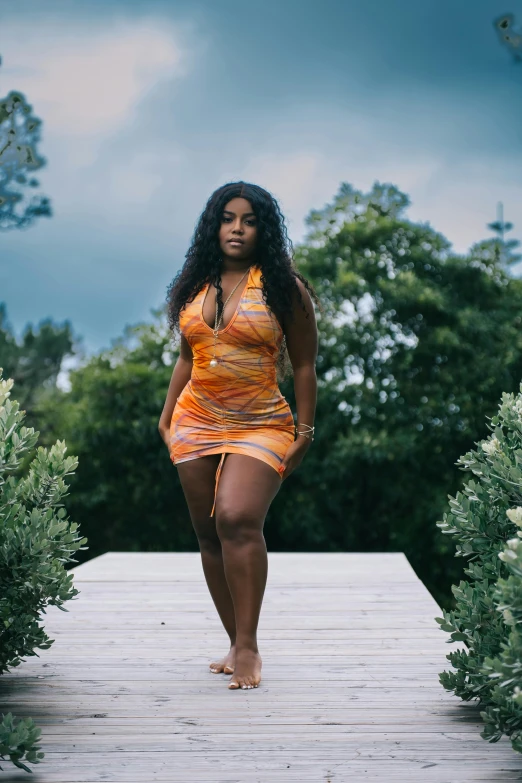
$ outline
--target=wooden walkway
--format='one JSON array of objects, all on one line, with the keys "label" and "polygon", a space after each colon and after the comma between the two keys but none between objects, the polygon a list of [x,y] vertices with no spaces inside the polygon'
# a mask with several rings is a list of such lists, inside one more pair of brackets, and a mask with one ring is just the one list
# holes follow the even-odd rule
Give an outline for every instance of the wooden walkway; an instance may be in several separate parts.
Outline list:
[{"label": "wooden walkway", "polygon": [[298,554],[270,553],[268,583],[261,619],[259,637],[264,679],[258,689],[229,691],[227,676],[209,673],[208,662],[226,652],[226,638],[208,593],[197,553],[108,553],[74,569],[76,586],[81,592],[65,613],[51,607],[44,624],[55,645],[0,678],[0,711],[33,717],[42,729],[42,748],[47,755],[31,777],[5,763],[0,782],[32,780],[36,783],[72,783],[176,781],[238,783],[400,781],[449,783],[522,780],[522,761],[505,738],[492,745],[479,736],[482,724],[476,704],[464,703],[442,688],[437,673],[449,665],[444,656],[451,648],[433,618],[441,612],[402,554]]}]

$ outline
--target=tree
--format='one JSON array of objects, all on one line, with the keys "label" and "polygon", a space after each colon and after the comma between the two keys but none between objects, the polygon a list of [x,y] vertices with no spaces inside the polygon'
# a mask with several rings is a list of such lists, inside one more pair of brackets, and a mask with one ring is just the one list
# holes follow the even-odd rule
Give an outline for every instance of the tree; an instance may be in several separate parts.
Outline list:
[{"label": "tree", "polygon": [[79,467],[71,483],[70,510],[90,541],[89,556],[94,557],[108,550],[135,551],[197,550],[197,543],[177,474],[157,428],[176,355],[167,330],[165,312],[156,310],[152,324],[140,324],[126,328],[122,337],[113,343],[110,349],[90,358],[84,365],[70,372],[71,389],[67,392],[56,389],[39,410],[46,422],[48,438],[63,437],[79,459]]},{"label": "tree", "polygon": [[[320,339],[318,370],[320,389],[315,443],[287,490],[276,498],[267,521],[269,532],[277,528],[288,549],[402,550],[440,603],[448,602],[448,577],[455,581],[462,569],[436,527],[448,493],[455,492],[461,481],[455,460],[484,434],[486,416],[492,415],[502,391],[515,391],[522,376],[522,282],[507,276],[485,244],[476,245],[465,258],[451,253],[449,242],[427,225],[416,225],[402,217],[409,199],[393,186],[376,184],[366,196],[343,183],[332,204],[309,215],[310,234],[297,252],[299,267],[315,284],[328,313],[319,319]],[[285,397],[292,400],[292,388],[285,388]]]},{"label": "tree", "polygon": [[[463,567],[435,523],[441,516],[449,493],[455,494],[462,480],[455,460],[485,434],[486,417],[493,414],[502,391],[515,391],[522,376],[522,281],[506,275],[488,243],[478,243],[465,257],[451,253],[450,243],[428,225],[416,225],[403,216],[409,200],[396,187],[377,184],[365,195],[344,183],[331,204],[309,215],[310,234],[296,250],[297,264],[316,286],[325,310],[318,314],[320,344],[317,368],[320,387],[314,443],[298,470],[283,485],[266,518],[265,535],[269,549],[283,551],[403,551],[441,605],[452,601],[449,585],[460,577]],[[50,436],[65,438],[81,461],[72,488],[71,511],[92,543],[90,556],[112,549],[125,550],[197,549],[179,480],[156,430],[177,351],[172,349],[163,314],[157,310],[155,323],[129,327],[119,342],[71,373],[71,392],[55,391],[40,409]],[[292,378],[284,381],[280,388],[295,412]]]},{"label": "tree", "polygon": [[[0,364],[7,376],[12,377],[16,385],[18,401],[27,414],[29,422],[36,424],[38,418],[38,408],[45,396],[53,392],[64,359],[82,351],[79,339],[74,336],[70,322],[66,321],[61,325],[54,324],[50,318],[43,319],[36,329],[28,323],[18,341],[7,319],[7,310],[4,302],[0,302]],[[45,422],[42,422],[42,435],[46,441]]]},{"label": "tree", "polygon": [[505,232],[512,230],[513,224],[509,222],[505,222],[503,218],[503,205],[500,201],[497,206],[497,220],[488,224],[488,228],[497,234],[496,239],[487,241],[485,243],[487,247],[491,248],[498,263],[508,270],[511,267],[522,259],[522,255],[515,253],[515,249],[520,245],[519,241],[514,239],[507,241],[504,239]]},{"label": "tree", "polygon": [[0,100],[0,230],[28,227],[39,217],[52,215],[49,199],[42,195],[29,195],[33,189],[40,185],[33,173],[45,165],[45,159],[37,153],[37,145],[40,140],[41,121],[32,114],[32,108],[22,93],[11,91],[6,98]]}]

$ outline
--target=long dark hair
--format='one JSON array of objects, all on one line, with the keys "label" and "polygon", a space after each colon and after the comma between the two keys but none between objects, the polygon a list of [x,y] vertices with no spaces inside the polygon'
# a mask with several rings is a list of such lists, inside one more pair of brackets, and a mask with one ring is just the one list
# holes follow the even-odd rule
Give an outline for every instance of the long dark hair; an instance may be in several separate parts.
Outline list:
[{"label": "long dark hair", "polygon": [[[276,317],[289,314],[292,319],[292,293],[296,289],[302,308],[306,307],[295,279],[300,279],[315,302],[320,306],[317,295],[312,286],[296,268],[293,259],[293,245],[288,236],[284,218],[276,200],[269,192],[257,185],[240,181],[223,185],[212,193],[196,225],[191,244],[187,252],[184,265],[176,275],[167,289],[167,314],[169,326],[172,332],[179,331],[179,317],[181,309],[195,298],[205,283],[213,283],[217,290],[218,314],[223,308],[221,280],[222,253],[218,237],[224,208],[232,198],[241,197],[250,202],[257,221],[257,238],[254,262],[260,267],[264,299]],[[277,363],[278,376],[281,381],[291,370],[285,339],[283,340]]]}]

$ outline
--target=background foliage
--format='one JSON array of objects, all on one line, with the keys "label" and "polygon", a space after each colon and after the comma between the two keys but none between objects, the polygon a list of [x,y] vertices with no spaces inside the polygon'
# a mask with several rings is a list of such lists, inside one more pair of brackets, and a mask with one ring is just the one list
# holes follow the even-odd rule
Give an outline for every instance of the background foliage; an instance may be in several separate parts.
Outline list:
[{"label": "background foliage", "polygon": [[50,200],[45,196],[33,193],[40,183],[33,174],[45,164],[45,159],[37,152],[37,145],[40,140],[40,132],[41,120],[34,116],[31,107],[22,93],[11,91],[6,97],[0,100],[0,231],[16,228],[27,228],[39,217],[48,217],[52,214]]},{"label": "background foliage", "polygon": [[[479,242],[465,257],[452,254],[449,242],[428,225],[411,223],[404,215],[409,199],[394,186],[377,184],[365,195],[344,182],[331,204],[308,215],[309,236],[296,250],[296,263],[315,285],[326,310],[318,319],[320,346],[317,368],[320,389],[314,443],[298,471],[284,484],[267,517],[265,533],[270,550],[403,551],[441,605],[453,604],[450,585],[462,575],[462,562],[435,525],[445,509],[448,494],[456,493],[462,479],[455,461],[486,434],[486,417],[494,415],[501,393],[516,391],[522,374],[522,282],[506,272],[513,251],[497,238]],[[7,349],[24,371],[29,418],[41,431],[43,444],[63,437],[80,462],[71,484],[70,511],[90,541],[89,558],[108,550],[197,549],[179,480],[156,429],[178,348],[167,332],[162,308],[152,312],[151,322],[128,327],[112,347],[85,361],[70,374],[71,391],[57,389],[55,379],[61,358],[76,351],[70,327],[43,325],[19,343],[4,319],[0,327],[0,360]],[[281,387],[295,411],[291,377]]]}]

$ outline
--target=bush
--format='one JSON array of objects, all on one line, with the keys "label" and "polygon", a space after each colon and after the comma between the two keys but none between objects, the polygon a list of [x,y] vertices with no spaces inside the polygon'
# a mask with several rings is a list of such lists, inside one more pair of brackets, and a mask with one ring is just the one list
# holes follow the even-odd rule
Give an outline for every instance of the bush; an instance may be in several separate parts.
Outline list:
[{"label": "bush", "polygon": [[44,757],[44,753],[39,750],[40,746],[37,743],[41,731],[30,718],[17,721],[9,712],[0,723],[0,758],[9,757],[14,765],[27,771],[32,772],[22,761],[37,763]]},{"label": "bush", "polygon": [[[67,520],[67,513],[61,500],[67,493],[65,477],[73,473],[78,463],[76,457],[65,457],[66,446],[64,441],[58,441],[49,449],[40,447],[34,452],[39,433],[22,426],[26,411],[20,411],[18,402],[9,400],[13,379],[3,380],[0,367],[0,674],[20,664],[25,656],[36,655],[35,649],[48,649],[53,642],[39,624],[46,607],[53,604],[64,611],[63,603],[79,593],[72,585],[73,575],[66,572],[65,563],[74,559],[70,556],[79,549],[85,549],[86,538],[81,538],[77,532],[78,525]],[[40,733],[29,718],[16,724],[13,715],[2,715],[0,726],[0,758],[9,757],[15,766],[31,771],[22,761],[37,763],[43,756],[35,744]]]},{"label": "bush", "polygon": [[460,459],[457,464],[474,475],[454,498],[450,498],[450,509],[437,524],[444,534],[453,535],[457,540],[456,556],[468,558],[470,565],[464,570],[469,579],[451,588],[456,600],[456,610],[443,612],[443,618],[436,618],[442,629],[451,635],[449,641],[463,642],[466,648],[449,653],[446,657],[457,671],[440,673],[440,680],[443,686],[465,700],[477,697],[484,709],[480,713],[486,725],[480,736],[490,741],[498,741],[504,733],[509,737],[516,752],[522,751],[522,641],[518,627],[522,620],[522,530],[522,463],[522,385],[520,394],[503,394],[498,413],[488,426],[493,434]]}]

